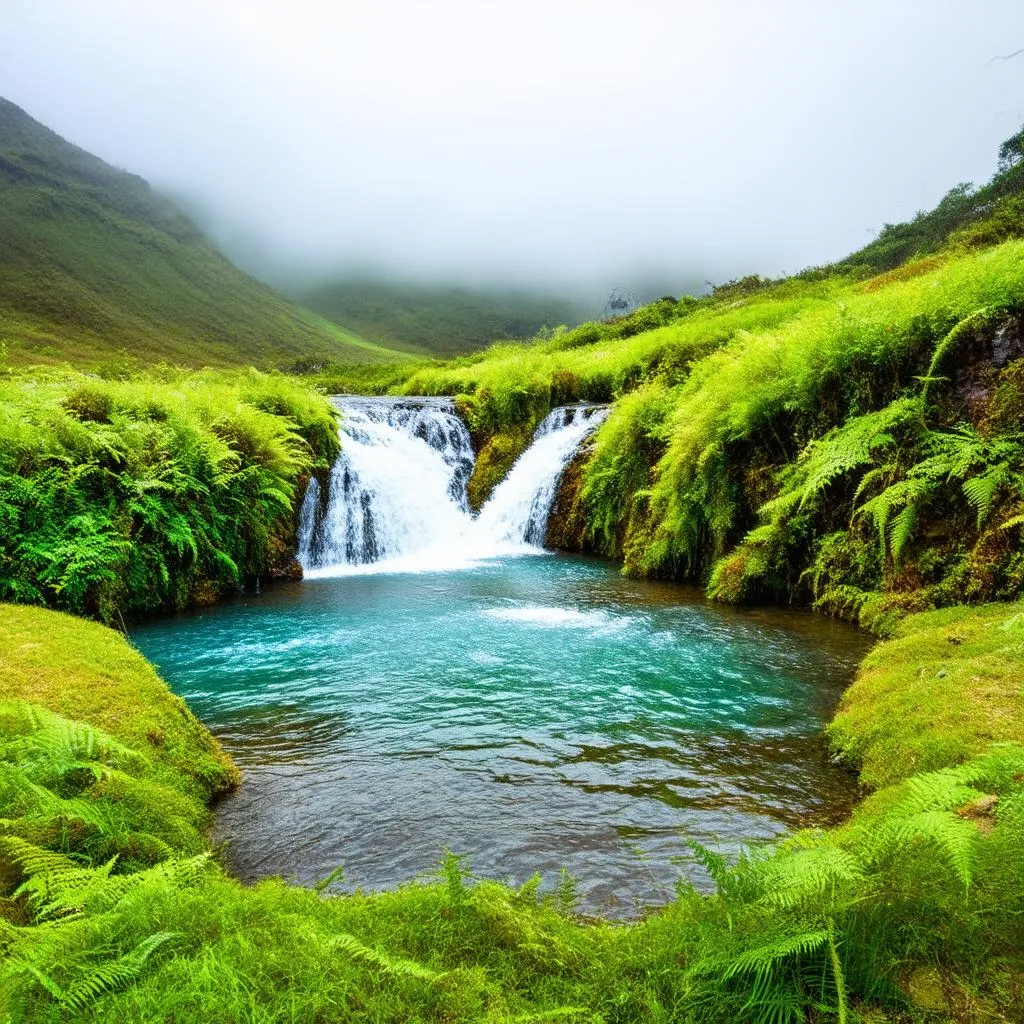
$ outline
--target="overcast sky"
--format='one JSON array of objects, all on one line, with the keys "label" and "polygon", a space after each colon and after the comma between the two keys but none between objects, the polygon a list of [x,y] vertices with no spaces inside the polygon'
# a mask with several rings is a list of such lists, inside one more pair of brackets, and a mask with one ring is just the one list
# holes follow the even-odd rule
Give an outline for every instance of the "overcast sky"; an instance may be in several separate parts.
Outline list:
[{"label": "overcast sky", "polygon": [[650,276],[680,285],[754,271],[774,274],[837,258],[865,243],[880,226],[932,205],[956,182],[989,178],[999,144],[1024,121],[1024,57],[992,59],[1024,47],[1023,0],[780,0],[776,2],[603,0],[361,0],[265,2],[251,0],[0,0],[0,93],[79,145],[203,209],[218,240],[252,265],[319,270],[351,264],[425,276],[628,286]]}]

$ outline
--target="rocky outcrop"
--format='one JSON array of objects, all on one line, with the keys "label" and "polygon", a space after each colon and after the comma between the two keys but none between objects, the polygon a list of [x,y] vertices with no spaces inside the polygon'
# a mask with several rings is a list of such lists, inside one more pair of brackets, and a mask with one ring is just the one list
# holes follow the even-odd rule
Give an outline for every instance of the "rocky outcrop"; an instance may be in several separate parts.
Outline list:
[{"label": "rocky outcrop", "polygon": [[467,499],[472,512],[479,512],[497,486],[507,475],[512,466],[530,443],[531,430],[523,428],[497,433],[480,442],[473,471],[467,484]]}]

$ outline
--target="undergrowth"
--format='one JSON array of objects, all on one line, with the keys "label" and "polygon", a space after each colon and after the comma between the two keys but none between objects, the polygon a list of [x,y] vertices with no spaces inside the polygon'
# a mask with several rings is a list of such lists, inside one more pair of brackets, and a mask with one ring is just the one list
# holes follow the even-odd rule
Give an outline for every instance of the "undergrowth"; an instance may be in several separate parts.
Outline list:
[{"label": "undergrowth", "polygon": [[299,486],[313,469],[329,467],[338,445],[333,408],[321,397],[283,376],[257,373],[191,373],[159,369],[127,380],[108,380],[64,370],[0,377],[0,600],[43,604],[115,622],[134,614],[204,602],[286,568],[294,550],[294,512]]}]

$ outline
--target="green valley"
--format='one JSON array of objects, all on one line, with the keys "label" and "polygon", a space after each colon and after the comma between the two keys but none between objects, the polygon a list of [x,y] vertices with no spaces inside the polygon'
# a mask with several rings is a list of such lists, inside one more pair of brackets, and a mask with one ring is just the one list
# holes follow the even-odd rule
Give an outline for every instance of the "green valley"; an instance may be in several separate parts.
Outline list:
[{"label": "green valley", "polygon": [[[955,188],[934,210],[893,226],[848,259],[779,280],[744,276],[698,296],[667,297],[620,318],[581,323],[560,303],[343,282],[300,296],[308,311],[239,272],[143,181],[103,165],[0,100],[0,1021],[583,1024],[976,1024],[1022,1020],[1024,993],[1024,129],[1005,142],[989,183]],[[437,827],[462,827],[461,786],[495,796],[497,877],[478,877],[472,849],[446,850],[426,877],[408,849],[435,800]],[[565,864],[652,874],[653,844],[672,849],[677,872],[667,897],[614,917],[595,912]],[[270,863],[303,867],[238,875],[222,826],[233,799]],[[347,875],[325,838],[400,865],[401,883],[373,891]],[[716,843],[742,814],[768,825],[756,838]],[[503,868],[525,854],[548,859],[532,878]],[[599,829],[579,825],[600,798]]]},{"label": "green valley", "polygon": [[130,366],[161,361],[185,365],[279,365],[310,355],[350,363],[398,355],[295,305],[231,265],[174,206],[137,177],[114,168],[57,136],[7,100],[0,99],[0,341],[7,346],[9,360],[21,364],[70,362],[86,366],[121,363]]},{"label": "green valley", "polygon": [[534,337],[541,329],[575,325],[584,319],[584,303],[543,295],[525,289],[505,291],[355,277],[328,281],[311,288],[293,289],[296,299],[322,316],[385,346],[412,349],[438,356],[450,356],[485,347],[496,339],[522,340]]}]

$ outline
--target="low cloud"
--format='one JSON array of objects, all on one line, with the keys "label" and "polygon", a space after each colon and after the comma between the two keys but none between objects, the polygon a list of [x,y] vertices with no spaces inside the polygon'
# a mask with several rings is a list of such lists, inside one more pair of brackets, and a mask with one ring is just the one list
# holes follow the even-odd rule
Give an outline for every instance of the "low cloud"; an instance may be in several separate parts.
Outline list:
[{"label": "low cloud", "polygon": [[956,182],[988,178],[998,146],[1024,119],[1024,60],[992,60],[1024,44],[1024,15],[1018,1],[966,3],[872,0],[856,5],[809,2],[690,4],[452,0],[366,4],[223,2],[138,3],[6,0],[0,51],[0,92],[66,137],[185,200],[228,252],[251,269],[276,280],[358,269],[412,277],[592,290],[644,281],[671,292],[749,272],[775,274],[834,259],[866,242],[882,225],[932,205]]}]

